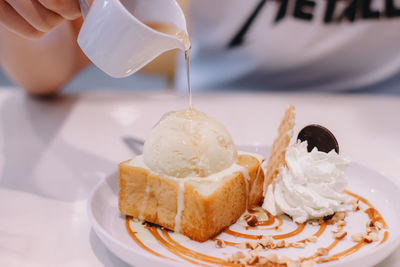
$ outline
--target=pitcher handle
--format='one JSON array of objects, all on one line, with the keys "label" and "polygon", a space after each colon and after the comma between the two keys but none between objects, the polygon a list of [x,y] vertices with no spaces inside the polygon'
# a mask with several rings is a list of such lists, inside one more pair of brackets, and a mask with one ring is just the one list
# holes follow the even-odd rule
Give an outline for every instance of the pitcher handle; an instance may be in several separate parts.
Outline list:
[{"label": "pitcher handle", "polygon": [[81,8],[82,17],[85,19],[88,13],[90,8],[89,4],[87,0],[79,0],[80,10]]}]

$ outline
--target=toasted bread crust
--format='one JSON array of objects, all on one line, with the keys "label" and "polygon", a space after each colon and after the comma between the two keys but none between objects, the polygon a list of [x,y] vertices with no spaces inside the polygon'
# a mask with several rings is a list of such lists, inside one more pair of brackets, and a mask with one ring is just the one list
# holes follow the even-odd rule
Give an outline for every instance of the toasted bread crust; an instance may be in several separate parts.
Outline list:
[{"label": "toasted bread crust", "polygon": [[[184,207],[181,215],[180,232],[194,240],[202,242],[218,234],[225,228],[236,222],[246,209],[247,188],[245,179],[241,173],[233,173],[232,175],[225,177],[214,192],[206,196],[198,192],[196,182],[186,181],[184,187]],[[143,220],[160,225],[166,228],[173,230],[175,226],[175,219],[177,212],[177,203],[179,184],[177,180],[169,179],[152,174],[146,169],[130,166],[126,161],[119,164],[119,208],[121,213],[138,219],[141,214]],[[237,164],[247,168],[250,178],[248,185],[249,192],[248,204],[249,208],[258,205],[262,200],[264,176],[263,171],[258,171],[261,163],[255,158],[248,155],[239,155]]]}]

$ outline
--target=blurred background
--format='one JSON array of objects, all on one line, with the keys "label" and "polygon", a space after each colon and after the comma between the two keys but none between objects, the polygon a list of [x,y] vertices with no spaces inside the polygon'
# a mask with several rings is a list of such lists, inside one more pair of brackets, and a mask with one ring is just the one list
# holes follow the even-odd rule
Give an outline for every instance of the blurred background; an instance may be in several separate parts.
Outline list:
[{"label": "blurred background", "polygon": [[[162,75],[141,73],[137,73],[126,78],[116,79],[110,77],[94,66],[92,65],[83,71],[76,77],[64,88],[63,92],[71,92],[96,90],[108,90],[111,88],[114,90],[129,90],[133,91],[138,90],[162,90],[168,87],[168,78]],[[16,87],[8,78],[0,68],[0,90],[5,87]]]},{"label": "blurred background", "polygon": [[[190,32],[195,33],[191,36],[193,47],[191,58],[191,83],[194,91],[233,91],[282,91],[286,92],[303,91],[342,93],[350,93],[392,95],[400,96],[400,62],[398,42],[398,27],[400,23],[400,8],[396,18],[382,19],[374,21],[364,21],[360,19],[354,23],[338,21],[333,25],[327,25],[318,21],[305,21],[300,18],[288,17],[278,24],[272,22],[276,10],[271,6],[265,7],[253,24],[253,31],[247,32],[248,45],[232,51],[226,44],[247,18],[257,1],[253,1],[244,8],[241,0],[222,1],[230,5],[214,5],[213,0],[192,1],[189,13],[188,0],[178,0],[190,21],[188,27]],[[182,53],[175,50],[163,54],[140,71],[126,78],[116,79],[110,77],[91,64],[64,87],[63,92],[99,91],[104,90],[141,91],[156,91],[175,90],[186,94],[186,71]],[[2,71],[0,66],[0,90],[6,87],[18,90]],[[365,85],[340,86],[335,83],[361,79],[369,81]],[[380,72],[385,73],[384,78],[373,78]],[[293,33],[298,38],[297,42],[292,42]],[[323,51],[313,55],[310,51]],[[396,4],[400,6],[400,0],[395,0]],[[353,30],[358,30],[360,34],[354,34]],[[340,87],[351,88],[343,91]],[[379,33],[379,37],[369,32]],[[220,19],[223,13],[225,20]],[[350,42],[349,36],[355,40]],[[323,87],[328,85],[329,90]],[[278,2],[274,4],[279,7]]]},{"label": "blurred background", "polygon": [[[170,76],[158,73],[152,74],[141,72],[136,73],[126,78],[118,79],[111,78],[96,67],[91,65],[76,77],[64,88],[63,92],[69,92],[96,91],[109,90],[132,91],[158,91],[173,90],[173,82]],[[345,91],[345,93],[375,94],[380,95],[400,96],[400,74],[399,74],[383,82],[366,87],[361,90],[353,91]],[[8,78],[0,68],[0,90],[4,88],[18,90],[12,82]],[[238,89],[232,88],[229,90],[236,90]]]},{"label": "blurred background", "polygon": [[0,69],[0,86],[11,86],[12,84]]}]

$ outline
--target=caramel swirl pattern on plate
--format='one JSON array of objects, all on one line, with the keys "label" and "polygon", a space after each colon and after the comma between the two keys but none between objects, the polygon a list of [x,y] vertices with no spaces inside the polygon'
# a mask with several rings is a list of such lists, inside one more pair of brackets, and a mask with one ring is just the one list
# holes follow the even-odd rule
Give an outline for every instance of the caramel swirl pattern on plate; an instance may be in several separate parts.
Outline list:
[{"label": "caramel swirl pattern on plate", "polygon": [[[179,242],[173,239],[168,230],[154,225],[146,224],[145,228],[155,239],[159,244],[183,262],[187,262],[202,266],[238,266],[238,264],[227,262],[224,258],[208,255],[185,246],[183,242]],[[267,235],[268,231],[276,230],[280,228],[284,223],[281,217],[273,216],[264,211],[267,219],[258,221],[256,225],[252,227],[241,225],[245,232],[238,232],[230,227],[224,230],[222,234],[239,238],[242,242],[259,240],[265,236],[271,237],[275,240],[284,240],[295,237],[304,231],[308,224],[297,224],[296,228],[290,232],[279,234]],[[379,222],[385,230],[381,239],[373,243],[379,246],[388,240],[389,235],[388,226],[380,212],[374,208],[372,204],[366,199],[356,194],[346,190],[345,193],[367,206],[363,211],[373,223]],[[326,255],[324,256],[317,252],[307,257],[298,258],[299,263],[313,259],[317,263],[321,263],[339,260],[351,255],[355,253],[363,247],[370,244],[366,240],[362,240],[343,250],[332,255]],[[135,243],[141,248],[155,256],[174,261],[179,261],[154,250],[151,246],[146,245],[130,227],[130,223],[131,217],[127,216],[125,223],[127,231]],[[295,247],[295,244],[302,243],[306,244],[312,238],[317,238],[323,235],[327,228],[328,223],[323,221],[319,226],[317,231],[309,237],[286,243],[285,248],[272,248],[275,250],[284,249],[290,247]],[[212,241],[222,241],[226,246],[238,247],[239,243],[223,239],[221,235],[212,239]],[[343,239],[333,237],[333,241],[325,249],[329,252],[339,244]],[[265,235],[261,234],[257,235],[251,233],[252,230],[260,230],[267,233]],[[344,226],[338,226],[336,230],[341,230]],[[255,211],[249,211],[249,213],[255,213]],[[271,226],[266,228],[265,226]]]}]

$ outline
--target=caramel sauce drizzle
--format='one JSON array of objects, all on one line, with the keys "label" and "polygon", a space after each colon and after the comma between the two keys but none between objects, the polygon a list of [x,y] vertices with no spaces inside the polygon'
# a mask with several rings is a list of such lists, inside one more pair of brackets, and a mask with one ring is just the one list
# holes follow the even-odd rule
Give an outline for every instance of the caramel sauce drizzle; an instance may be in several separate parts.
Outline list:
[{"label": "caramel sauce drizzle", "polygon": [[328,250],[332,250],[340,241],[340,239],[335,239],[327,248]]},{"label": "caramel sauce drizzle", "polygon": [[[227,262],[221,258],[215,257],[198,252],[186,247],[172,238],[167,229],[161,228],[161,236],[156,226],[146,226],[147,229],[162,246],[181,259],[191,263],[203,266],[208,266],[203,263],[224,266],[238,266],[235,264]],[[315,259],[317,263],[321,263],[339,260],[352,254],[355,253],[368,243],[362,241],[347,249],[330,256],[322,256],[317,253],[307,258],[300,258],[301,262]],[[345,189],[345,193],[357,199],[369,207],[364,211],[372,221],[376,222],[378,221],[382,224],[383,228],[388,229],[388,226],[379,211],[375,209],[369,201],[362,197]],[[126,227],[129,234],[135,242],[142,248],[153,255],[171,260],[175,260],[160,254],[146,246],[136,235],[130,228],[129,221],[132,217],[126,216]],[[278,225],[268,228],[252,227],[246,226],[246,229],[267,230],[274,230],[280,227],[284,223],[280,217],[272,216],[266,212],[269,219],[257,222],[256,226],[267,226],[275,224],[275,219],[279,221]],[[271,237],[276,240],[279,240],[293,237],[303,232],[306,224],[297,224],[297,228],[289,233],[273,235]],[[264,235],[255,235],[237,232],[228,228],[223,232],[235,237],[253,240],[261,239]],[[312,236],[319,237],[324,233],[327,227],[327,223],[325,221]],[[221,240],[228,246],[237,246],[239,243],[223,240],[216,238],[212,238],[213,241]],[[337,246],[341,239],[336,239],[326,248],[330,251]],[[385,231],[382,239],[377,246],[387,241],[390,232]],[[306,242],[306,238],[296,242]],[[255,213],[256,211],[250,209],[249,213]],[[290,243],[289,246],[290,247],[294,243]]]},{"label": "caramel sauce drizzle", "polygon": [[389,233],[390,232],[386,231],[385,230],[384,235],[381,241],[378,245],[378,246],[387,241],[389,234]]},{"label": "caramel sauce drizzle", "polygon": [[[340,239],[335,239],[327,248],[330,252],[340,241]],[[321,256],[317,253],[315,253],[315,254],[311,256],[306,258],[302,258],[301,261],[302,262],[309,260],[312,260],[317,258]]]},{"label": "caramel sauce drizzle", "polygon": [[312,236],[319,237],[324,233],[324,232],[327,226],[327,223],[325,222],[321,224],[320,227],[320,229]]},{"label": "caramel sauce drizzle", "polygon": [[129,235],[133,239],[135,243],[141,247],[141,248],[154,255],[159,257],[175,261],[175,260],[160,254],[149,248],[137,237],[135,232],[132,231],[130,227],[130,223],[129,223],[132,217],[128,216],[126,216],[125,221],[125,225]]},{"label": "caramel sauce drizzle", "polygon": [[327,262],[334,261],[341,259],[350,255],[356,252],[362,247],[366,245],[367,243],[362,241],[351,247],[341,252],[328,257],[322,258],[319,259],[318,262],[321,263]]},{"label": "caramel sauce drizzle", "polygon": [[270,230],[275,229],[275,230],[280,228],[283,224],[283,221],[281,217],[276,217],[276,218],[279,222],[277,226],[268,228],[265,228],[265,230]]},{"label": "caramel sauce drizzle", "polygon": [[[283,224],[283,219],[277,216],[273,218],[277,220],[278,220],[278,224],[275,226],[264,228],[255,227],[255,229],[260,230],[278,230]],[[260,226],[265,226],[265,225],[261,223]],[[259,225],[257,224],[256,224],[257,226]]]},{"label": "caramel sauce drizzle", "polygon": [[[327,223],[324,222],[324,223],[320,225],[320,227],[315,234],[311,235],[317,237],[321,236],[324,232],[327,226]],[[213,238],[210,240],[217,241],[219,240],[224,241],[225,244],[229,246],[235,246],[239,245],[239,243],[228,241],[226,241],[221,239],[215,238]],[[296,241],[289,244],[290,247],[292,247],[294,242],[306,242],[307,239],[301,239],[303,240]],[[283,238],[274,238],[277,236],[271,236],[275,239],[281,239]],[[258,236],[261,237],[258,239],[262,238],[262,236]],[[278,235],[278,237],[282,236],[280,235]],[[280,249],[278,248],[273,248],[276,249]],[[292,233],[294,232],[290,232],[290,234]],[[298,227],[296,230],[297,231]]]},{"label": "caramel sauce drizzle", "polygon": [[[305,224],[298,224],[298,226],[294,231],[284,234],[274,235],[270,236],[275,239],[282,239],[289,238],[295,236],[299,234],[304,230],[305,226]],[[254,235],[242,233],[231,230],[228,227],[227,229],[222,232],[233,236],[238,237],[255,240],[260,239],[261,239],[263,235]]]},{"label": "caramel sauce drizzle", "polygon": [[268,220],[266,220],[260,221],[256,223],[256,226],[268,226],[273,224],[278,217],[271,216],[267,215],[269,216]]},{"label": "caramel sauce drizzle", "polygon": [[182,255],[177,248],[172,245],[162,238],[159,234],[156,227],[152,226],[148,226],[147,228],[151,234],[155,237],[158,242],[168,250],[179,257],[191,263],[198,265],[204,265],[197,262],[195,261],[188,257],[193,255]]},{"label": "caramel sauce drizzle", "polygon": [[[317,237],[321,236],[324,232],[327,226],[327,223],[325,222],[321,224],[320,227],[316,233],[311,236],[313,236]],[[307,238],[305,239],[303,239],[295,242],[306,242]],[[289,244],[289,247],[293,247],[293,243],[296,243],[294,242],[293,242]]]},{"label": "caramel sauce drizzle", "polygon": [[228,241],[227,241],[220,239],[213,237],[215,238],[211,238],[212,241],[217,241],[219,240],[224,241],[225,245],[230,246],[236,247],[239,243]]},{"label": "caramel sauce drizzle", "polygon": [[[331,251],[341,240],[342,239],[335,238],[335,240],[327,247],[328,251]],[[315,253],[315,254],[311,256],[306,258],[302,258],[301,261],[302,262],[306,261],[307,260],[312,260],[317,258],[321,256],[317,253]],[[325,227],[324,229],[326,228],[327,224],[328,223],[324,222]],[[319,236],[316,234],[314,235],[318,237],[323,233],[323,232],[321,232]],[[344,227],[338,227],[338,230],[340,230]],[[322,225],[321,226],[322,228]]]},{"label": "caramel sauce drizzle", "polygon": [[195,251],[190,249],[183,246],[178,242],[172,239],[169,234],[167,230],[163,229],[162,232],[168,242],[169,242],[180,252],[186,255],[190,255],[194,258],[205,262],[229,266],[236,266],[236,264],[230,264],[223,260],[223,259],[211,256],[201,253]]},{"label": "caramel sauce drizzle", "polygon": [[344,190],[345,193],[355,198],[356,198],[365,204],[370,208],[365,211],[367,213],[371,220],[375,221],[374,222],[378,221],[382,224],[384,229],[388,229],[388,226],[378,210],[376,210],[372,204],[366,199],[356,194],[346,190]]},{"label": "caramel sauce drizzle", "polygon": [[377,222],[377,221],[381,223],[382,224],[384,229],[388,229],[388,227],[386,223],[379,212],[374,208],[370,208],[364,211],[369,217],[373,222]]}]

